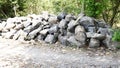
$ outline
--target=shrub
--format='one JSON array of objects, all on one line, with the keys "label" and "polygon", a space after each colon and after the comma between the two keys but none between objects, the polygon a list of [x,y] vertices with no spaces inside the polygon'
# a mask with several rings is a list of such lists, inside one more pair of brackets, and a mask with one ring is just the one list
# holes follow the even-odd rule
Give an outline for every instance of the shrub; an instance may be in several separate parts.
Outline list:
[{"label": "shrub", "polygon": [[116,29],[113,31],[115,31],[113,35],[113,36],[112,40],[115,41],[120,41],[120,29]]}]

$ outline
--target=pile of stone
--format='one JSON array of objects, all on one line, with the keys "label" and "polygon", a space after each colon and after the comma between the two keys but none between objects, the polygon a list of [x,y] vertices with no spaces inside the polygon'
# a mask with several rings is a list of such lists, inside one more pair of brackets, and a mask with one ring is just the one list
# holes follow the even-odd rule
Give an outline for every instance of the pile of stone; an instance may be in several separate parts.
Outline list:
[{"label": "pile of stone", "polygon": [[53,44],[54,43],[59,42],[63,45],[70,46],[85,47],[87,46],[93,48],[103,46],[110,48],[111,46],[111,40],[112,36],[108,25],[105,22],[97,20],[93,18],[86,16],[83,14],[79,14],[78,17],[75,16],[71,14],[61,13],[57,15],[50,14],[46,12],[44,12],[39,15],[34,15],[36,14],[29,15],[25,17],[19,17],[9,18],[5,21],[2,21],[0,24],[0,33],[3,38],[18,40],[23,40],[27,41],[32,40],[42,40],[46,42],[47,43]]}]

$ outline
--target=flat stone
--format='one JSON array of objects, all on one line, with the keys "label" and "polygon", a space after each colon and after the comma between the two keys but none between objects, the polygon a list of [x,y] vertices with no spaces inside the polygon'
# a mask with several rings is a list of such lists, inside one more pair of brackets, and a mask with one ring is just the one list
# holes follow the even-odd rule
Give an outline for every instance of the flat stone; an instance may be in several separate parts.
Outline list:
[{"label": "flat stone", "polygon": [[106,37],[106,35],[102,34],[94,33],[96,34],[92,35],[92,39],[93,38],[100,40],[104,40]]},{"label": "flat stone", "polygon": [[100,41],[96,39],[92,38],[90,40],[89,47],[91,48],[95,48],[100,46]]}]

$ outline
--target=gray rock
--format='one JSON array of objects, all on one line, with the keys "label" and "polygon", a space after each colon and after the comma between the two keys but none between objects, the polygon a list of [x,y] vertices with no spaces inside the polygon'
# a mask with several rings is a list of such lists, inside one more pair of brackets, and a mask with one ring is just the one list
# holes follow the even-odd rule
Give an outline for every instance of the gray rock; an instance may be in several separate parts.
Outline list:
[{"label": "gray rock", "polygon": [[47,11],[43,11],[45,12],[42,12],[42,16],[43,20],[47,21],[49,19],[49,15]]},{"label": "gray rock", "polygon": [[16,25],[13,23],[7,23],[7,26],[6,24],[5,29],[11,29],[15,27]]},{"label": "gray rock", "polygon": [[23,23],[23,24],[25,28],[33,24],[32,23],[31,21],[26,21],[24,22]]},{"label": "gray rock", "polygon": [[67,32],[67,36],[69,37],[74,35],[75,34],[68,31]]},{"label": "gray rock", "polygon": [[52,26],[48,25],[45,25],[44,24],[43,29],[48,29]]},{"label": "gray rock", "polygon": [[47,35],[49,30],[50,29],[44,29],[40,31],[40,34],[45,35]]},{"label": "gray rock", "polygon": [[62,28],[66,29],[67,27],[67,21],[66,23],[65,19],[62,19],[59,24],[58,27],[61,28]]},{"label": "gray rock", "polygon": [[63,36],[59,35],[58,37],[58,41],[63,45],[68,46],[67,36]]},{"label": "gray rock", "polygon": [[60,34],[63,36],[67,35],[67,30],[63,29],[60,29]]},{"label": "gray rock", "polygon": [[52,34],[58,32],[58,26],[56,25],[55,25],[51,26],[51,28],[49,29],[49,33]]},{"label": "gray rock", "polygon": [[7,23],[4,21],[1,23],[0,24],[0,31],[2,31],[5,27]]},{"label": "gray rock", "polygon": [[21,31],[20,29],[19,31],[18,31],[14,34],[13,39],[16,40],[19,38]]},{"label": "gray rock", "polygon": [[40,35],[40,33],[37,37],[37,40],[44,40],[45,38],[45,36],[44,35]]},{"label": "gray rock", "polygon": [[75,34],[81,32],[85,32],[85,30],[83,26],[79,25],[77,26],[76,26],[75,30]]},{"label": "gray rock", "polygon": [[54,36],[55,35],[48,34],[46,38],[45,37],[45,42],[48,43],[52,44],[53,42],[54,44],[56,40]]},{"label": "gray rock", "polygon": [[90,32],[86,32],[87,39],[88,38],[92,38],[93,37],[95,33]]},{"label": "gray rock", "polygon": [[100,46],[100,41],[96,39],[92,38],[90,40],[89,47],[91,48],[95,48]]},{"label": "gray rock", "polygon": [[57,24],[57,17],[55,16],[51,16],[50,18],[49,16],[48,22],[51,24]]},{"label": "gray rock", "polygon": [[93,26],[92,27],[96,25],[94,25],[94,21],[91,17],[85,16],[84,16],[80,19],[79,23],[83,26],[86,28],[84,29],[88,29],[89,26]]},{"label": "gray rock", "polygon": [[72,46],[83,47],[84,45],[83,46],[82,42],[77,41],[74,36],[72,36],[67,39],[67,40],[70,44]]},{"label": "gray rock", "polygon": [[81,43],[86,44],[86,41],[87,37],[85,33],[83,32],[79,32],[75,34],[75,39],[78,41],[83,42]]},{"label": "gray rock", "polygon": [[32,26],[31,25],[29,26],[24,28],[24,32],[30,33],[32,30]]},{"label": "gray rock", "polygon": [[38,33],[39,33],[42,28],[40,27],[30,32],[28,36],[30,39],[34,39],[37,34]]},{"label": "gray rock", "polygon": [[100,40],[104,40],[106,37],[106,35],[102,34],[95,33],[92,37],[93,38]]},{"label": "gray rock", "polygon": [[29,33],[27,33],[22,30],[20,30],[20,37],[19,35],[18,40],[23,41],[24,41],[28,34]]},{"label": "gray rock", "polygon": [[59,21],[66,18],[64,17],[68,14],[64,12],[61,13],[59,13],[57,17],[57,18]]},{"label": "gray rock", "polygon": [[13,29],[17,30],[25,28],[24,27],[24,25],[22,24],[17,24],[15,28]]},{"label": "gray rock", "polygon": [[4,38],[8,39],[12,39],[14,35],[17,31],[12,29],[11,28],[10,32],[8,32],[4,34]]},{"label": "gray rock", "polygon": [[97,32],[97,33],[105,35],[107,34],[111,35],[110,34],[109,28],[99,28]]},{"label": "gray rock", "polygon": [[94,27],[88,27],[88,30],[86,31],[96,33],[96,30],[98,30]]},{"label": "gray rock", "polygon": [[72,20],[71,20],[68,25],[68,29],[67,27],[68,31],[73,32],[75,31],[75,28],[78,24],[74,22],[76,21]]},{"label": "gray rock", "polygon": [[98,23],[98,27],[105,28],[106,24],[104,21],[99,21]]},{"label": "gray rock", "polygon": [[40,23],[39,20],[32,20],[32,27],[37,28],[41,25],[41,21]]},{"label": "gray rock", "polygon": [[112,48],[112,36],[108,35],[107,34],[105,40],[103,40],[103,43],[105,47]]},{"label": "gray rock", "polygon": [[73,19],[74,19],[72,15],[71,14],[67,14],[69,15],[66,15],[65,20],[68,22],[72,20]]},{"label": "gray rock", "polygon": [[49,22],[43,21],[40,23],[43,25],[49,25]]}]

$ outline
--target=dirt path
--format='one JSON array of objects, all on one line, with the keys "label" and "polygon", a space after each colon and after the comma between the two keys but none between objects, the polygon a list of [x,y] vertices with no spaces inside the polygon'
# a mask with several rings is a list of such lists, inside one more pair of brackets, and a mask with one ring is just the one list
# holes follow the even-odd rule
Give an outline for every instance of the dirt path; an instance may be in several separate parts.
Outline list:
[{"label": "dirt path", "polygon": [[27,44],[29,43],[25,42],[25,43],[23,42],[11,40],[1,39],[0,37],[0,68],[120,68],[120,52],[115,53],[108,51],[107,52],[103,50],[96,51],[95,49],[91,51],[92,50],[78,49],[70,47],[60,46],[56,44],[54,45],[46,44],[43,42]]}]

